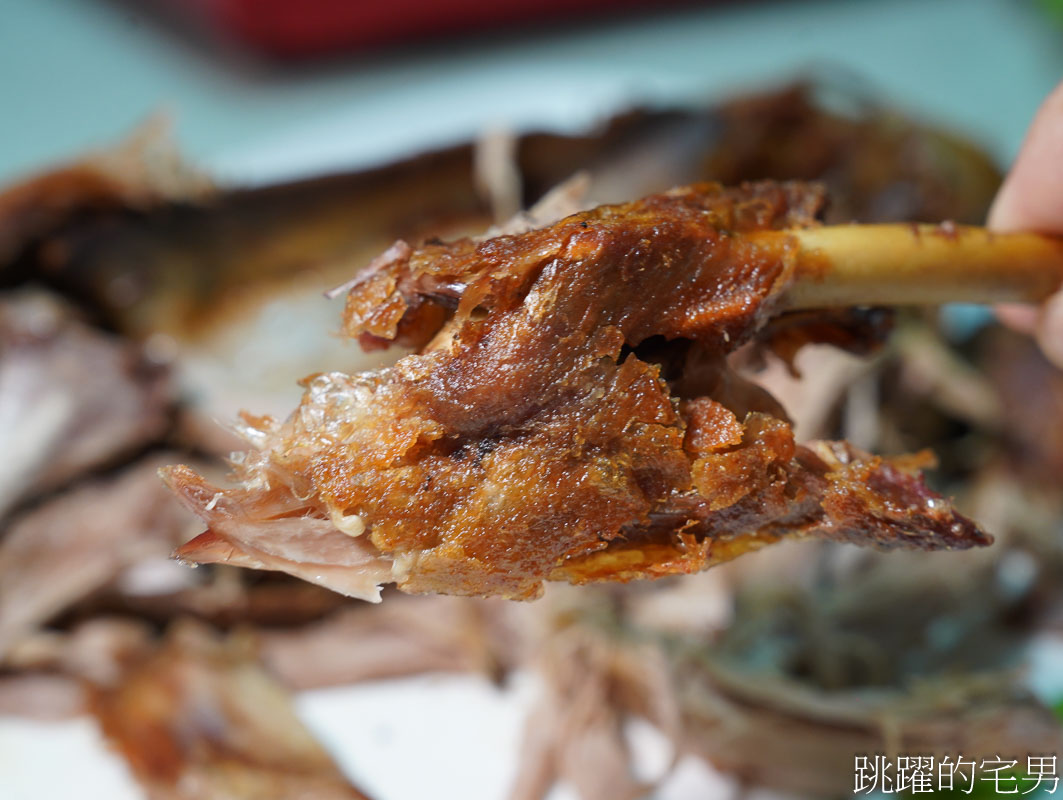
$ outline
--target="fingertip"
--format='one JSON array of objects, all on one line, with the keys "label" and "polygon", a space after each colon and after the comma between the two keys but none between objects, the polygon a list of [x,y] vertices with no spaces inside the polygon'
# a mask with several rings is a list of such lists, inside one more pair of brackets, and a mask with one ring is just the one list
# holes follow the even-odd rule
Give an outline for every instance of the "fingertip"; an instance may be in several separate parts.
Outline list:
[{"label": "fingertip", "polygon": [[1063,370],[1063,290],[1051,298],[1043,307],[1037,331],[1037,339],[1046,356],[1059,368]]},{"label": "fingertip", "polygon": [[994,310],[999,320],[1005,325],[1019,332],[1032,335],[1037,327],[1039,316],[1039,309],[1033,305],[1008,303],[995,305]]},{"label": "fingertip", "polygon": [[1045,232],[1063,232],[1063,84],[1061,82],[1042,104],[1031,125],[1018,156],[992,205],[987,220],[987,225],[996,230],[1033,230]]}]

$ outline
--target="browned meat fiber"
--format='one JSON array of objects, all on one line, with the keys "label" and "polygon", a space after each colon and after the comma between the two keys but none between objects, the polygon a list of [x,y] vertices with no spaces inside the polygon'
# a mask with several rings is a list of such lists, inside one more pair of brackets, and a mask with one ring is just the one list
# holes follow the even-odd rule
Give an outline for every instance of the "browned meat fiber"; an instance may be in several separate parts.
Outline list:
[{"label": "browned meat fiber", "polygon": [[126,759],[151,800],[198,800],[202,798],[262,800],[309,798],[316,800],[368,800],[365,794],[350,784],[326,752],[297,718],[290,696],[256,661],[248,642],[235,637],[223,641],[207,630],[187,621],[173,627],[162,644],[130,663],[116,686],[92,688],[91,706],[105,734]]},{"label": "browned meat fiber", "polygon": [[786,537],[813,536],[880,547],[963,548],[990,542],[989,537],[924,486],[916,470],[929,459],[882,460],[837,441],[797,445],[784,413],[772,398],[727,369],[725,356],[761,331],[778,309],[777,299],[793,278],[795,245],[787,236],[757,234],[812,225],[824,198],[816,186],[762,183],[729,190],[707,183],[576,214],[541,229],[490,239],[394,246],[351,281],[344,330],[370,347],[396,342],[421,348],[389,368],[356,375],[333,373],[310,376],[301,405],[286,422],[244,415],[241,430],[254,449],[235,458],[236,488],[218,489],[184,467],[167,470],[168,483],[207,524],[209,530],[179,550],[181,558],[284,570],[357,596],[375,599],[379,583],[394,581],[405,591],[535,598],[546,580],[618,581],[697,571]]}]

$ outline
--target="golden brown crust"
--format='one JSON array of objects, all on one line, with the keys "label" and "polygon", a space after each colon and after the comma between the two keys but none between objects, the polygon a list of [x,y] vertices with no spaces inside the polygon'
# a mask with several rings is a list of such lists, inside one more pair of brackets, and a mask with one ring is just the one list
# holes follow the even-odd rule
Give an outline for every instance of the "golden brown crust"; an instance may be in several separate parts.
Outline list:
[{"label": "golden brown crust", "polygon": [[181,556],[291,569],[290,543],[279,540],[297,517],[330,550],[369,548],[377,581],[381,561],[391,565],[390,578],[407,591],[535,597],[544,580],[620,580],[696,571],[788,535],[817,536],[887,547],[966,547],[989,540],[915,479],[883,461],[840,445],[800,448],[774,402],[728,371],[723,357],[762,328],[794,272],[794,243],[781,229],[813,224],[822,192],[799,184],[759,184],[730,190],[706,184],[571,216],[548,228],[482,241],[430,244],[377,263],[353,283],[347,307],[346,332],[374,340],[423,343],[443,329],[431,347],[382,371],[351,376],[334,373],[310,377],[302,405],[287,422],[256,421],[244,430],[256,448],[237,468],[240,489],[194,488],[196,476],[173,470],[170,483],[210,525],[210,536],[182,549]]}]

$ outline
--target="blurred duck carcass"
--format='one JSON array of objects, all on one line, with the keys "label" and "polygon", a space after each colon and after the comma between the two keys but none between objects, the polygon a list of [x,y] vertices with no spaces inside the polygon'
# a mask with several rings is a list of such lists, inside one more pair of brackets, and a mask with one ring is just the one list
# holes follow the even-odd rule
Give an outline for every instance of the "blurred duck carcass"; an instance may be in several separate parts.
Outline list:
[{"label": "blurred duck carcass", "polygon": [[[530,720],[513,797],[539,798],[563,778],[586,800],[645,795],[652,783],[635,772],[625,727],[632,718],[646,719],[668,738],[676,757],[703,757],[742,785],[767,785],[810,797],[851,790],[853,752],[1025,753],[1059,746],[1059,724],[1023,684],[1022,667],[1035,632],[1058,627],[1063,439],[1063,381],[1024,340],[978,321],[961,332],[928,313],[901,317],[893,342],[870,359],[807,348],[794,361],[800,380],[782,363],[739,352],[745,368],[782,400],[802,437],[836,435],[891,453],[931,447],[941,461],[937,486],[1001,538],[987,553],[917,559],[853,554],[836,546],[801,546],[680,582],[550,594],[536,605],[392,596],[375,608],[281,576],[210,567],[191,571],[166,559],[173,547],[198,532],[152,474],[175,454],[219,475],[235,439],[215,422],[245,407],[278,412],[293,406],[304,374],[336,368],[353,371],[382,363],[341,340],[321,335],[323,317],[340,318],[338,304],[321,297],[392,243],[480,232],[582,171],[586,203],[616,202],[706,178],[729,184],[764,178],[822,181],[832,199],[827,220],[981,222],[1000,177],[991,161],[961,138],[920,125],[860,98],[823,105],[820,88],[801,85],[703,108],[629,112],[580,137],[535,132],[453,147],[376,169],[260,188],[219,188],[181,164],[156,131],[10,188],[0,198],[0,433],[8,456],[0,473],[0,713],[52,716],[93,711],[151,796],[176,797],[179,784],[251,798],[288,786],[329,796],[360,797],[293,718],[283,692],[428,671],[474,672],[500,682],[518,670],[537,672],[545,688],[541,708]],[[203,739],[202,712],[236,727]],[[192,732],[182,745],[162,716]]]}]

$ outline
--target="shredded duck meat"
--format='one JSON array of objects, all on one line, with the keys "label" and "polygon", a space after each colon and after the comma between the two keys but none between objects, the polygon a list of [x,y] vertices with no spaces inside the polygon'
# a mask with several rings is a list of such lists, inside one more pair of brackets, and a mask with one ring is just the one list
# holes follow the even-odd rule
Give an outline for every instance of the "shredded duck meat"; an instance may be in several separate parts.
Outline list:
[{"label": "shredded duck meat", "polygon": [[[770,395],[727,369],[726,355],[755,336],[779,310],[778,299],[792,278],[796,245],[786,237],[758,233],[813,225],[824,198],[817,186],[763,183],[728,190],[708,183],[569,216],[548,227],[489,239],[393,246],[350,283],[344,330],[370,348],[395,342],[420,349],[388,368],[356,375],[332,373],[309,376],[301,406],[284,422],[244,415],[240,430],[253,449],[234,458],[236,488],[219,489],[182,466],[164,472],[171,487],[207,524],[209,530],[177,551],[183,559],[281,569],[356,596],[375,599],[380,583],[394,581],[405,591],[534,598],[545,581],[627,580],[697,571],[789,536],[813,536],[887,548],[963,548],[990,542],[989,537],[923,484],[917,471],[929,458],[881,459],[837,441],[797,445],[784,412]],[[843,340],[824,324],[821,338]]]},{"label": "shredded duck meat", "polygon": [[173,627],[162,644],[143,654],[134,654],[113,686],[92,686],[89,703],[105,734],[126,758],[135,777],[141,782],[150,800],[196,800],[200,798],[272,800],[311,798],[318,800],[367,800],[367,795],[352,785],[299,719],[289,694],[257,662],[249,642],[234,636],[224,640],[196,624],[185,621]]}]

